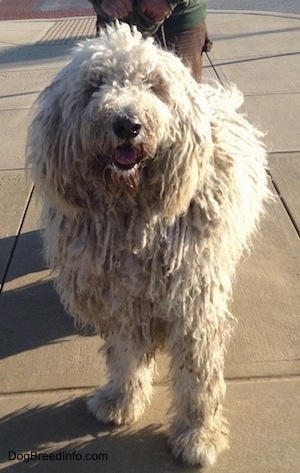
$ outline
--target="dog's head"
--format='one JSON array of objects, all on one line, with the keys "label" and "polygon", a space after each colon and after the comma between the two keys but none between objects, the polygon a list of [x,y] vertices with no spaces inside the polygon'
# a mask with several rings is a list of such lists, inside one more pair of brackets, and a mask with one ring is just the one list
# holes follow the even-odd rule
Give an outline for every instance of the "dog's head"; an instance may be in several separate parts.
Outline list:
[{"label": "dog's head", "polygon": [[155,45],[151,38],[143,39],[140,33],[125,24],[121,24],[116,27],[103,30],[99,38],[83,43],[76,49],[73,59],[57,76],[41,95],[38,102],[38,110],[29,133],[29,161],[33,166],[34,179],[46,193],[57,196],[72,205],[83,206],[107,195],[120,199],[124,193],[137,200],[145,193],[151,199],[166,203],[166,214],[173,212],[171,208],[176,207],[176,213],[185,211],[198,184],[206,157],[211,151],[210,128],[206,102],[201,95],[199,86],[193,79],[179,58]]}]

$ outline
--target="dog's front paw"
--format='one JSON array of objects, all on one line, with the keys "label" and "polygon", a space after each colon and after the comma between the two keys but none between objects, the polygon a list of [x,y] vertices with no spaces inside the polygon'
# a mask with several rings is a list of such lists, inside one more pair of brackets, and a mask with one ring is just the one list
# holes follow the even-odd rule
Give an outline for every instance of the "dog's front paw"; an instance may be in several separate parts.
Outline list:
[{"label": "dog's front paw", "polygon": [[87,402],[88,410],[100,421],[104,423],[113,423],[117,425],[130,424],[136,421],[144,411],[145,407],[145,402],[140,398],[136,397],[133,399],[123,394],[118,393],[112,390],[108,387],[104,387],[96,390],[91,398]]},{"label": "dog's front paw", "polygon": [[203,467],[212,466],[215,462],[217,458],[217,454],[228,447],[228,443],[227,439],[228,431],[224,424],[223,430],[213,430],[202,428],[189,427],[185,429],[174,429],[170,436],[169,441],[173,454],[177,459],[181,459],[183,463],[189,466],[199,465]]}]

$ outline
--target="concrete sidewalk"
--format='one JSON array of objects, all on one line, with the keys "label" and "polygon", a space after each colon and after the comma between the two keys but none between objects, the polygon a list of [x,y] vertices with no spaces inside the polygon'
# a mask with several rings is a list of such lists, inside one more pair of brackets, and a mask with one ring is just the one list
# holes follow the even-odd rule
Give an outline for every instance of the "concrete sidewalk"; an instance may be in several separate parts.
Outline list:
[{"label": "concrete sidewalk", "polygon": [[[30,184],[24,177],[24,146],[33,101],[67,60],[70,48],[80,38],[94,35],[94,17],[0,22],[0,143],[0,279],[3,284],[0,302],[1,325],[0,346],[1,357],[0,386],[0,456],[4,472],[70,472],[145,473],[194,472],[173,461],[166,445],[167,414],[169,398],[165,384],[161,382],[166,371],[166,358],[158,358],[161,368],[152,405],[133,427],[116,428],[100,425],[86,410],[84,400],[95,386],[104,383],[103,361],[97,353],[100,343],[98,337],[77,332],[60,305],[41,257],[41,244],[37,230],[38,212]],[[299,124],[300,94],[300,41],[299,18],[261,13],[209,12],[208,25],[214,48],[206,61],[205,78],[215,77],[224,82],[234,82],[245,93],[245,109],[252,121],[268,133],[266,139],[270,153],[270,184],[279,195],[278,202],[269,206],[262,228],[262,236],[255,241],[251,258],[241,262],[234,298],[233,311],[239,323],[227,357],[226,372],[228,387],[226,406],[231,427],[230,450],[222,454],[212,472],[220,473],[298,473],[300,469],[299,439],[300,435],[300,348],[299,344],[300,280],[300,248],[299,239],[300,217],[300,147]],[[56,459],[41,457],[25,462],[29,452],[56,454]]]}]

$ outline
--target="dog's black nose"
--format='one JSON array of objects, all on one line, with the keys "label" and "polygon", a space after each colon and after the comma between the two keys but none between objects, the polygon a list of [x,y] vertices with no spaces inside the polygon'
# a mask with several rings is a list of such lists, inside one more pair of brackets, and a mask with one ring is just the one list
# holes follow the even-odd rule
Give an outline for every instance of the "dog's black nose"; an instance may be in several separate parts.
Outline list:
[{"label": "dog's black nose", "polygon": [[138,120],[134,117],[130,116],[121,116],[117,118],[116,119],[113,124],[113,128],[114,132],[118,138],[125,139],[131,139],[135,137],[139,134],[141,129],[141,125]]}]

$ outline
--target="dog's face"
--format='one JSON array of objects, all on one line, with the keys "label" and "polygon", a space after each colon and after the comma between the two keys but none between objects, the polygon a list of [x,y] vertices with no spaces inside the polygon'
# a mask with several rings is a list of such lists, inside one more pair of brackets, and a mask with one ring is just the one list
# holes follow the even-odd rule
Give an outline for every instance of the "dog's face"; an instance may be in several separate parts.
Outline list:
[{"label": "dog's face", "polygon": [[202,101],[198,86],[180,60],[172,54],[157,47],[151,38],[144,40],[136,30],[133,34],[128,25],[122,24],[103,32],[98,39],[83,43],[76,50],[73,59],[57,76],[52,83],[40,96],[37,115],[32,125],[29,139],[31,150],[29,161],[33,163],[37,177],[34,181],[43,180],[43,187],[73,206],[86,206],[87,200],[94,201],[107,195],[120,196],[124,192],[134,197],[147,193],[147,200],[162,201],[169,191],[167,207],[176,207],[178,213],[185,210],[198,183],[201,161],[205,161],[206,146],[209,119],[203,119],[206,102]]},{"label": "dog's face", "polygon": [[105,178],[112,189],[120,187],[133,195],[138,191],[142,171],[159,153],[161,148],[165,148],[168,141],[171,116],[170,108],[156,92],[150,77],[141,75],[139,70],[132,70],[132,76],[131,80],[120,70],[118,78],[118,65],[114,70],[110,69],[102,74],[96,90],[91,95],[89,101],[83,109],[82,118],[82,127],[83,133],[86,137],[87,153],[93,161],[96,169],[105,174]]}]

